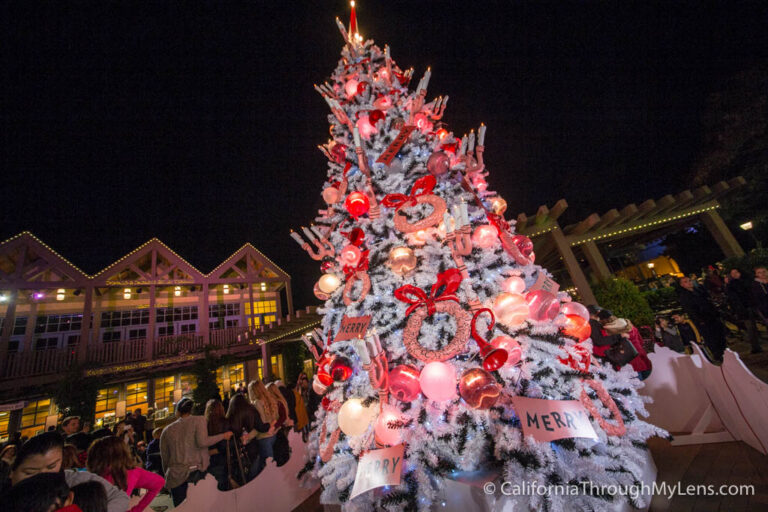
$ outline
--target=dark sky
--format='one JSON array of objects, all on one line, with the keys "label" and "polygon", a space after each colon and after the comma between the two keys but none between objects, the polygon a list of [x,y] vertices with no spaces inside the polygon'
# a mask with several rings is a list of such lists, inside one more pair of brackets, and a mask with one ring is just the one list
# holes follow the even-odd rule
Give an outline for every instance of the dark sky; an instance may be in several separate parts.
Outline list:
[{"label": "dark sky", "polygon": [[[346,0],[301,2],[116,2],[72,3],[4,2],[0,8],[1,109],[0,235],[3,239],[27,228],[86,271],[95,273],[151,237],[158,237],[205,273],[249,240],[293,275],[297,306],[315,302],[311,290],[320,270],[288,236],[288,228],[307,224],[321,204],[319,194],[325,175],[325,160],[315,146],[327,140],[326,105],[312,87],[334,69],[342,43],[333,18],[349,19]],[[429,95],[450,94],[445,120],[459,134],[484,121],[488,126],[486,158],[492,187],[507,199],[512,217],[565,197],[570,205],[565,221],[684,189],[691,166],[701,148],[700,118],[707,97],[735,73],[768,57],[768,8],[764,2],[698,5],[679,2],[482,2],[359,0],[360,31],[381,45],[389,43],[400,68],[416,67],[416,81],[428,65],[433,67]]]}]

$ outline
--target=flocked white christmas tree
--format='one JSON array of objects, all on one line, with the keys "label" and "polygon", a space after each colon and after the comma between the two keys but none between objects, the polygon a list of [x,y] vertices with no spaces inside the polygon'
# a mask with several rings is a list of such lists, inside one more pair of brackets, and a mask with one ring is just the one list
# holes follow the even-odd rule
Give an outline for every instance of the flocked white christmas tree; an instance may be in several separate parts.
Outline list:
[{"label": "flocked white christmas tree", "polygon": [[[359,37],[353,9],[349,31],[337,20],[345,45],[330,81],[316,87],[330,107],[331,140],[320,148],[330,160],[322,197],[328,205],[315,220],[315,225],[291,236],[321,265],[322,274],[314,293],[324,301],[322,327],[305,339],[319,362],[312,386],[325,397],[312,423],[308,462],[299,477],[321,479],[323,503],[342,503],[346,510],[427,510],[439,499],[444,480],[465,471],[496,471],[501,481],[632,486],[641,480],[647,438],[666,433],[638,418],[646,413],[635,372],[628,366],[618,372],[591,357],[587,310],[560,291],[543,268],[535,265],[532,241],[514,232],[514,222],[504,220],[505,200],[488,189],[483,158],[485,127],[460,139],[440,126],[448,96],[425,102],[430,73],[428,69],[415,89],[409,87],[413,71],[400,69],[385,49]],[[513,397],[582,401],[598,439],[574,438],[541,443],[523,434]],[[398,444],[405,445],[401,485],[351,496],[359,460],[367,451]],[[575,496],[535,495],[524,497],[530,510],[599,510],[628,497],[585,494]],[[369,328],[362,337],[337,342],[344,318],[372,317]]]}]

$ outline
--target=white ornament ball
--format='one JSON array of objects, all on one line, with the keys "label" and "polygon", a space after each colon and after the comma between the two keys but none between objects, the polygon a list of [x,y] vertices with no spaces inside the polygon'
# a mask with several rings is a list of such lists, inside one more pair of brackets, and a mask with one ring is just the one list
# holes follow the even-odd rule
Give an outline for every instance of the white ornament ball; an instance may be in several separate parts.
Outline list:
[{"label": "white ornament ball", "polygon": [[358,436],[364,434],[375,417],[378,406],[377,401],[367,407],[363,407],[363,401],[358,398],[353,398],[344,402],[341,407],[338,414],[338,424],[340,429],[348,436]]}]

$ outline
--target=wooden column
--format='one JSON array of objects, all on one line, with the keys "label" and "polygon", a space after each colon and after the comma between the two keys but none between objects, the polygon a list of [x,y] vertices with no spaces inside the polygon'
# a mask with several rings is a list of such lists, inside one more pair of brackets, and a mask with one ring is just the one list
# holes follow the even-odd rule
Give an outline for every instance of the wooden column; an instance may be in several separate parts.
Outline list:
[{"label": "wooden column", "polygon": [[93,307],[93,325],[91,331],[92,343],[95,348],[100,341],[101,318],[102,308],[102,303],[103,299],[101,295],[96,294],[94,298],[95,303]]},{"label": "wooden column", "polygon": [[564,262],[568,272],[581,297],[583,303],[587,305],[592,304],[596,304],[596,300],[587,279],[582,270],[570,246],[561,229],[555,227],[549,234]]},{"label": "wooden column", "polygon": [[285,287],[288,311],[292,319],[294,316],[294,310],[292,296],[291,279],[290,281],[290,277],[286,282]]},{"label": "wooden column", "polygon": [[202,285],[201,298],[202,300],[198,301],[199,306],[198,317],[198,333],[203,336],[204,344],[210,344],[209,314],[209,287],[207,282]]},{"label": "wooden column", "polygon": [[6,368],[8,357],[8,351],[10,338],[13,332],[15,321],[16,304],[18,296],[18,290],[11,290],[7,295],[7,304],[2,331],[0,334],[0,375],[5,375]]},{"label": "wooden column", "polygon": [[88,350],[91,326],[91,319],[93,308],[93,287],[86,287],[84,293],[84,300],[82,324],[81,323],[80,341],[77,350],[77,359],[78,363],[82,364],[86,362]]},{"label": "wooden column", "polygon": [[155,341],[156,319],[156,284],[151,284],[149,288],[150,297],[149,300],[149,323],[146,341],[145,355],[145,359],[149,361],[153,359],[154,353],[153,355]]},{"label": "wooden column", "polygon": [[35,331],[38,306],[37,301],[30,304],[30,312],[27,320],[27,324],[25,330],[25,335],[23,343],[19,348],[19,352],[33,350],[33,346]]},{"label": "wooden column", "polygon": [[251,282],[247,283],[248,289],[248,293],[250,308],[250,315],[247,319],[248,324],[249,328],[255,327],[253,320],[255,315],[254,309],[253,291],[253,287]]},{"label": "wooden column", "polygon": [[707,228],[723,252],[725,257],[739,257],[745,254],[743,249],[733,236],[731,232],[718,213],[714,209],[700,214],[699,217],[703,223]]},{"label": "wooden column", "polygon": [[271,352],[267,343],[262,343],[261,347],[262,357],[263,377],[263,381],[266,382],[271,379],[271,369],[270,352]]},{"label": "wooden column", "polygon": [[595,242],[591,241],[585,243],[580,246],[597,280],[602,281],[611,277],[611,273],[600,251]]}]

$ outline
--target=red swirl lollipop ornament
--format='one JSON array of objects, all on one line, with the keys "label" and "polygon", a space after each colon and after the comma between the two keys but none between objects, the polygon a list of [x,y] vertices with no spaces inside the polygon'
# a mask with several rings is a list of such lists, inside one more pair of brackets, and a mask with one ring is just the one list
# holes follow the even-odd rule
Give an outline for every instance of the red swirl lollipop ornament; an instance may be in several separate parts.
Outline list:
[{"label": "red swirl lollipop ornament", "polygon": [[475,312],[471,322],[471,334],[480,349],[480,353],[483,358],[483,367],[488,371],[494,371],[502,367],[508,358],[508,354],[506,350],[495,347],[478,334],[476,327],[476,323],[479,317],[484,313],[488,313],[490,317],[490,322],[487,329],[491,331],[495,325],[495,318],[491,309],[483,308]]},{"label": "red swirl lollipop ornament", "polygon": [[[389,194],[384,197],[382,204],[387,207],[396,208],[394,219],[394,225],[400,232],[411,233],[425,229],[439,224],[446,210],[446,204],[444,200],[432,192],[436,184],[435,176],[428,175],[416,180],[409,195],[399,194]],[[425,218],[411,223],[406,218],[404,208],[416,206],[419,204],[427,204],[431,206],[433,211]]]}]

